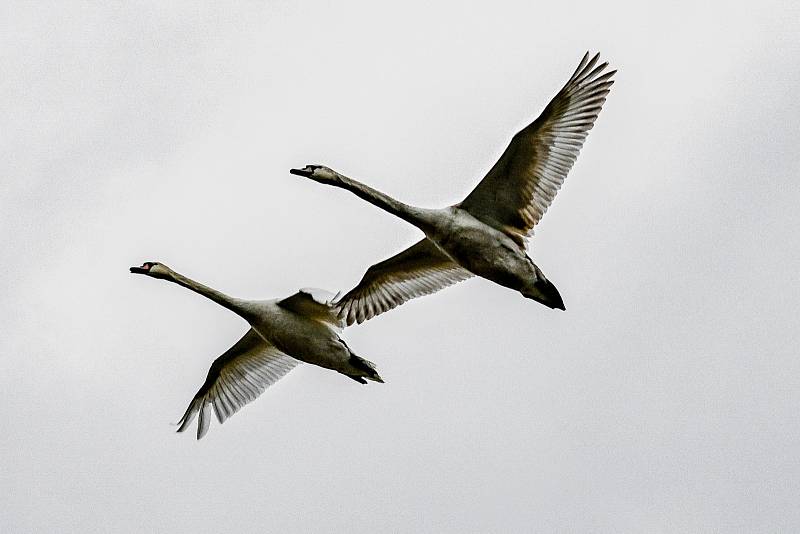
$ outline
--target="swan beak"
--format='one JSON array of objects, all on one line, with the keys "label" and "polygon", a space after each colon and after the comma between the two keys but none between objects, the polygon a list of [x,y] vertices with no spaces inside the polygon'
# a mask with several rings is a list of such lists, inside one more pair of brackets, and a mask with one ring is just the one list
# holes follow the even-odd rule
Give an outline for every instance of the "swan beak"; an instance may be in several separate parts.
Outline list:
[{"label": "swan beak", "polygon": [[149,274],[150,270],[158,263],[149,261],[144,263],[139,267],[130,267],[130,272],[137,274]]},{"label": "swan beak", "polygon": [[309,178],[313,175],[313,171],[305,169],[290,169],[290,174],[301,176],[308,178]]}]

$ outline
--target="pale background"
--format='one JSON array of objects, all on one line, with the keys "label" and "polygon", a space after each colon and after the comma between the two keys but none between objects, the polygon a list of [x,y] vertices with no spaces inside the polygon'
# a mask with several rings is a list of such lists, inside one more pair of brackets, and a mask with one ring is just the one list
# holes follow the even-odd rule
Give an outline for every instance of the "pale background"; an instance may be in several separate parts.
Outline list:
[{"label": "pale background", "polygon": [[[798,189],[800,8],[790,1],[646,6],[641,2],[392,4],[325,2],[162,6],[160,2],[100,7],[100,3],[5,3],[0,9],[0,245],[0,401],[0,524],[4,532],[622,532],[773,531],[800,529],[800,417]],[[469,281],[344,332],[353,350],[376,362],[387,383],[362,386],[328,371],[304,365],[201,441],[172,428],[216,358],[246,329],[240,318],[182,288],[129,274],[128,266],[154,259],[239,297],[266,298],[289,295],[302,286],[350,289],[368,266],[418,239],[417,230],[346,193],[287,174],[290,167],[323,162],[413,204],[439,207],[460,200],[500,155],[511,135],[535,116],[568,78],[585,50],[598,50],[621,72],[571,175],[532,240],[531,255],[560,289],[568,311],[555,312],[484,280]]]}]

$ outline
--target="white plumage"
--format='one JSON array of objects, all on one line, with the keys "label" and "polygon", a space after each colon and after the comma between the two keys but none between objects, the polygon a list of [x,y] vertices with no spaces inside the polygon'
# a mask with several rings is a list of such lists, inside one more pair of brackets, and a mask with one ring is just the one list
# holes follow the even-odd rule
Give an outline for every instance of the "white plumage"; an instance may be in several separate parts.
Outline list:
[{"label": "white plumage", "polygon": [[550,205],[572,166],[609,93],[615,71],[604,73],[608,63],[598,64],[599,54],[590,59],[587,53],[567,82],[546,107],[538,118],[514,136],[506,150],[484,178],[460,204],[442,209],[425,209],[407,205],[324,166],[310,165],[290,172],[325,184],[347,189],[363,199],[415,225],[426,234],[423,240],[394,256],[371,267],[357,286],[337,301],[341,317],[349,324],[366,320],[414,298],[432,293],[474,275],[484,277],[552,308],[564,309],[563,301],[557,289],[526,254],[526,241]]}]

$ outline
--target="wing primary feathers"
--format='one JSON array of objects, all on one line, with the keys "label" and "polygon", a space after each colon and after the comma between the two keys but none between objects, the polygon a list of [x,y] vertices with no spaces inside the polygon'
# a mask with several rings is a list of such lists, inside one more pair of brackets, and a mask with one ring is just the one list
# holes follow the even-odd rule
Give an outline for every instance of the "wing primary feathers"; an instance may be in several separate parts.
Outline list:
[{"label": "wing primary feathers", "polygon": [[453,262],[426,238],[394,256],[372,266],[367,270],[358,285],[345,294],[336,304],[339,316],[349,325],[355,322],[361,323],[398,306],[409,300],[432,293],[472,276],[472,274]]},{"label": "wing primary feathers", "polygon": [[484,178],[459,206],[487,224],[503,231],[516,240],[532,235],[535,225],[541,220],[574,164],[589,132],[593,127],[614,81],[612,78],[617,71],[604,72],[609,62],[599,63],[599,53],[592,56],[587,51],[567,82],[545,108],[538,118],[514,136],[506,150]]},{"label": "wing primary feathers", "polygon": [[281,352],[277,348],[263,340],[254,330],[250,329],[240,340],[212,363],[205,382],[190,403],[186,411],[179,421],[178,432],[184,432],[198,416],[197,440],[205,437],[210,427],[212,410],[219,423],[223,423],[245,405],[253,401],[268,387],[281,378],[297,365],[299,361]]}]

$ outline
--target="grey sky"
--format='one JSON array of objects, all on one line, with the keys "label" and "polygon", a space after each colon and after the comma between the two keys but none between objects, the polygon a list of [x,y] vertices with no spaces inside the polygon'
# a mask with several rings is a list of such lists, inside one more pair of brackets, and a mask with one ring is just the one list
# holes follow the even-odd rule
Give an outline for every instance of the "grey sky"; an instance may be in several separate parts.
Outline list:
[{"label": "grey sky", "polygon": [[[85,3],[21,3],[0,6],[0,244],[1,398],[4,430],[0,436],[0,519],[8,532],[493,532],[570,531],[616,532],[783,531],[800,529],[800,419],[798,189],[800,8],[788,2],[645,5],[641,3],[402,3],[407,7],[335,2],[160,6],[161,2],[102,8]],[[460,200],[493,164],[514,132],[534,118],[567,79],[585,50],[598,51],[621,72],[571,175],[532,239],[531,255],[563,295],[568,311],[555,312],[484,280],[471,280],[344,331],[350,347],[377,364],[387,383],[362,386],[326,370],[303,365],[200,442],[172,430],[211,364],[246,329],[239,317],[179,287],[128,275],[127,266],[154,259],[233,295],[256,298],[288,295],[303,286],[349,290],[368,266],[418,239],[417,230],[344,192],[288,175],[289,167],[322,162],[417,206],[440,206]]]}]

